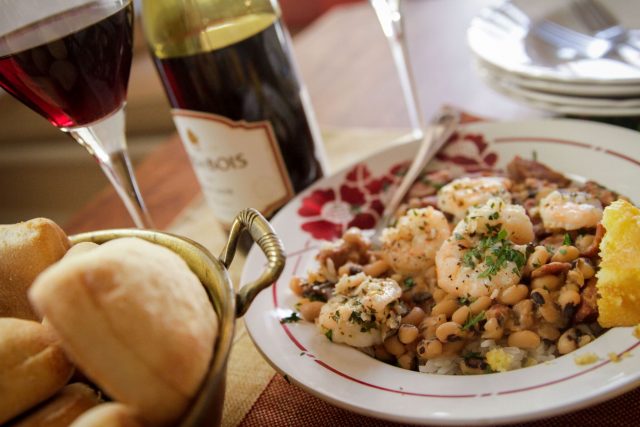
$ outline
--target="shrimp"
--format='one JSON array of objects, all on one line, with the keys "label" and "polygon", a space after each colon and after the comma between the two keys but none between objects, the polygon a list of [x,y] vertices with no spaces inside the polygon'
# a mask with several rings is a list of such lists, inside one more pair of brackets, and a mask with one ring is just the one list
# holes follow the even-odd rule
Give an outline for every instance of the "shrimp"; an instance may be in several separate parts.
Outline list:
[{"label": "shrimp", "polygon": [[354,347],[369,347],[374,345],[381,344],[388,331],[399,328],[401,318],[396,309],[396,305],[402,293],[400,286],[394,280],[386,278],[372,278],[362,273],[354,275],[341,277],[335,288],[335,295],[322,306],[317,322],[318,327],[324,335],[334,342],[347,344]]},{"label": "shrimp", "polygon": [[500,177],[480,177],[474,178],[464,177],[453,181],[441,188],[438,193],[437,198],[438,207],[443,211],[452,214],[458,220],[462,219],[465,215],[470,207],[480,205],[484,203],[489,199],[493,197],[498,197],[508,203],[512,201],[509,191],[511,187],[511,182],[509,179]]},{"label": "shrimp", "polygon": [[594,228],[601,221],[603,213],[602,204],[598,199],[587,193],[578,191],[561,191],[555,190],[539,201],[539,210],[545,230],[577,230],[583,228]]},{"label": "shrimp", "polygon": [[450,234],[450,229],[446,218],[443,213],[431,207],[417,209],[411,209],[399,219],[395,227],[385,229],[381,238],[382,242],[382,256],[396,272],[406,275],[411,275],[433,269],[435,257],[437,251]]},{"label": "shrimp", "polygon": [[492,296],[499,290],[519,283],[522,270],[526,260],[526,245],[534,239],[533,225],[522,206],[509,204],[500,198],[491,198],[483,206],[470,208],[466,217],[457,224],[452,235],[444,243],[436,255],[437,285],[449,293],[462,297]]}]

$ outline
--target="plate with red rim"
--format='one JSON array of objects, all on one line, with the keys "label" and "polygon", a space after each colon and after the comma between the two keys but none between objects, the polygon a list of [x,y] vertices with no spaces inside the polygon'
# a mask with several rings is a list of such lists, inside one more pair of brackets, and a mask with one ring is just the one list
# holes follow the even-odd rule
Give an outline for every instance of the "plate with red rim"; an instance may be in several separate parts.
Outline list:
[{"label": "plate with red rim", "polygon": [[[245,316],[246,326],[256,346],[277,371],[287,376],[292,383],[335,405],[361,414],[398,422],[418,424],[491,424],[526,421],[564,413],[609,399],[640,385],[640,339],[634,335],[633,328],[613,328],[582,348],[552,361],[514,371],[473,376],[452,376],[428,374],[410,371],[386,364],[348,346],[332,343],[308,322],[282,323],[281,319],[292,315],[297,299],[288,286],[292,276],[302,276],[315,265],[315,254],[327,241],[338,238],[347,227],[372,228],[392,189],[418,148],[416,144],[407,144],[382,151],[317,182],[286,205],[271,221],[282,240],[288,255],[285,269],[279,280],[269,289],[258,296]],[[533,120],[501,123],[474,123],[461,126],[456,135],[429,165],[430,169],[446,168],[469,172],[503,169],[514,156],[533,157],[575,179],[588,178],[625,195],[637,203],[640,199],[640,133],[615,126],[576,120]],[[243,269],[242,283],[256,279],[265,260],[259,250],[252,248]],[[577,365],[575,357],[588,354],[598,359],[589,365]]]}]

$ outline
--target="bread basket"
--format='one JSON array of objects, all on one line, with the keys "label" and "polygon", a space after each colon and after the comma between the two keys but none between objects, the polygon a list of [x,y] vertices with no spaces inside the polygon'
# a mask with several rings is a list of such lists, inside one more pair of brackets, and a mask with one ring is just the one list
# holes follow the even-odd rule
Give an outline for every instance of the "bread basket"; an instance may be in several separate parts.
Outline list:
[{"label": "bread basket", "polygon": [[[246,209],[237,216],[232,225],[227,242],[219,258],[215,257],[206,249],[199,244],[189,239],[175,235],[151,230],[129,229],[119,229],[82,233],[70,237],[72,244],[89,241],[100,244],[116,238],[135,237],[169,248],[183,258],[194,273],[199,277],[220,320],[220,328],[209,369],[198,393],[190,408],[179,423],[179,427],[216,426],[220,424],[224,399],[226,370],[226,365],[231,347],[236,318],[244,314],[255,297],[259,292],[277,280],[285,264],[285,256],[281,241],[275,234],[270,224],[259,212],[253,209]],[[244,286],[236,293],[227,271],[234,257],[240,235],[244,229],[248,231],[251,237],[264,253],[267,259],[266,268],[257,280]]]}]

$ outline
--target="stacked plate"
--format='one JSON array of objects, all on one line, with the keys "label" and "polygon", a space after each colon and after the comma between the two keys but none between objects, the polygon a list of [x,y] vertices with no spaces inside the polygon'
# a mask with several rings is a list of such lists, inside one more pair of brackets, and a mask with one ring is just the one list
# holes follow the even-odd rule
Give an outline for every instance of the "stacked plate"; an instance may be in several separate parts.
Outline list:
[{"label": "stacked plate", "polygon": [[484,80],[496,90],[529,105],[557,113],[587,116],[631,116],[640,115],[640,29],[640,4],[634,1],[620,0],[599,0],[627,31],[629,46],[616,49],[601,57],[586,57],[571,47],[548,43],[538,36],[535,29],[540,22],[550,21],[585,34],[592,32],[578,17],[572,5],[572,0],[511,0],[486,8],[472,20],[468,33],[468,42],[476,58],[477,69]]}]

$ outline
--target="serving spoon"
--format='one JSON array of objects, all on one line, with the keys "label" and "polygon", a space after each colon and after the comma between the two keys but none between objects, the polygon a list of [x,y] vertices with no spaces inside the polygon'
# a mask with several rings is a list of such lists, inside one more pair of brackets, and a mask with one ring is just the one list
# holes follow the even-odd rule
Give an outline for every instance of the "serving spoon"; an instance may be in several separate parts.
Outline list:
[{"label": "serving spoon", "polygon": [[460,113],[451,108],[443,107],[428,125],[425,133],[415,157],[405,175],[399,185],[394,191],[390,200],[387,204],[380,219],[376,225],[370,239],[375,246],[380,246],[381,242],[380,238],[383,230],[389,223],[391,219],[414,182],[427,164],[448,140],[457,128],[460,122]]}]

